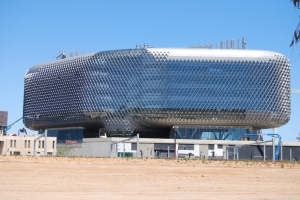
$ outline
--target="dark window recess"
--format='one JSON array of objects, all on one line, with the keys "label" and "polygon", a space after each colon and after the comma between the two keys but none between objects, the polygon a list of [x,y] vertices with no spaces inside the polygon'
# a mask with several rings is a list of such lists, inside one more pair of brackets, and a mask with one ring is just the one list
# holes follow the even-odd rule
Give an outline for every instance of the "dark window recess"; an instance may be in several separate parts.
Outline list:
[{"label": "dark window recess", "polygon": [[179,150],[194,150],[194,144],[179,144],[178,149]]},{"label": "dark window recess", "polygon": [[209,150],[214,150],[214,144],[209,144],[208,147]]},{"label": "dark window recess", "polygon": [[170,150],[174,150],[174,144],[165,144],[161,143],[163,144],[159,143],[155,143],[154,146],[154,150],[168,150],[168,145]]},{"label": "dark window recess", "polygon": [[131,146],[131,150],[137,150],[137,143],[132,143]]},{"label": "dark window recess", "polygon": [[57,137],[57,143],[66,143],[67,140],[78,141],[76,142],[81,143],[83,139],[83,135],[85,134],[85,136],[90,137],[94,136],[92,135],[94,134],[89,134],[91,133],[87,130],[80,128],[76,129],[70,129],[52,130],[48,130],[48,136],[51,137]]},{"label": "dark window recess", "polygon": [[223,149],[223,145],[222,144],[218,144],[218,149]]}]

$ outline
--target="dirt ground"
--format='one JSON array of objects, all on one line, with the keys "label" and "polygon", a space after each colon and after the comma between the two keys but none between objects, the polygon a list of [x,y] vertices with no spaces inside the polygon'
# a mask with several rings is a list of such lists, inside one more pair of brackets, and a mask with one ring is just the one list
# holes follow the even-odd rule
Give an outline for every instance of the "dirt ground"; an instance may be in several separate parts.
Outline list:
[{"label": "dirt ground", "polygon": [[140,159],[130,158],[126,159],[96,158],[77,158],[43,157],[0,156],[0,180],[1,184],[0,191],[0,199],[52,199],[169,199],[290,199],[300,199],[300,163],[292,162],[279,162],[231,161],[173,160],[161,159]]}]

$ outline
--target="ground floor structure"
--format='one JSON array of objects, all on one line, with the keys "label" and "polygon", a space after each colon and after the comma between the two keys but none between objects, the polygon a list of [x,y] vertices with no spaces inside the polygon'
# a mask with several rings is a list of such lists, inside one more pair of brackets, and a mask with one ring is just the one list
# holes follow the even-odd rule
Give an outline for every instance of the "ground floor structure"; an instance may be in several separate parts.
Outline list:
[{"label": "ground floor structure", "polygon": [[[57,145],[57,154],[62,156],[97,157],[131,157],[154,158],[174,158],[174,153],[176,150],[176,157],[179,158],[215,159],[237,159],[237,157],[240,159],[259,160],[263,160],[264,156],[266,160],[273,160],[273,150],[278,145],[278,141],[275,142],[273,147],[272,142],[266,142],[264,149],[264,143],[258,143],[254,141],[218,140],[199,140],[177,139],[176,142],[176,146],[174,149],[174,139],[153,139],[139,138],[139,147],[137,144],[137,139],[135,138],[130,140],[124,141],[125,138],[97,138],[83,139],[83,143],[69,144],[62,143]],[[288,160],[300,160],[300,142],[281,142],[282,146],[279,150],[279,159]]]}]

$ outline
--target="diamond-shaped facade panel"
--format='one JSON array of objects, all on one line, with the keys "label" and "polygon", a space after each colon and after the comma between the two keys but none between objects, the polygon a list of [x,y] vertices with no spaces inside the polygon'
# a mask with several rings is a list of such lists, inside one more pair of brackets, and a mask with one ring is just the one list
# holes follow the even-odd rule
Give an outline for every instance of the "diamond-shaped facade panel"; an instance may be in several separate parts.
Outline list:
[{"label": "diamond-shaped facade panel", "polygon": [[149,48],[147,49],[135,49],[108,51],[88,54],[37,65],[29,69],[25,76],[24,109],[24,116],[36,116],[32,118],[25,118],[24,122],[27,127],[35,130],[48,128],[71,127],[83,127],[95,130],[104,127],[107,131],[147,129],[168,129],[175,125],[251,127],[256,128],[269,128],[278,127],[287,123],[290,117],[290,67],[289,60],[284,56],[276,52],[251,50],[197,49],[177,49]]}]

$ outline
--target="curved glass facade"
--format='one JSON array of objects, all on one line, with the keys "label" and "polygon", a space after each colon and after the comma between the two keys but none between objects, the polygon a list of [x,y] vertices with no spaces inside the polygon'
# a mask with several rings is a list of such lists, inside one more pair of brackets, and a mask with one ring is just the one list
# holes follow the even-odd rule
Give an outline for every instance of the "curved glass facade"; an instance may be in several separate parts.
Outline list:
[{"label": "curved glass facade", "polygon": [[173,125],[252,127],[259,129],[278,127],[288,122],[290,115],[290,64],[286,57],[276,52],[249,50],[199,49],[175,49],[149,48],[147,49],[135,49],[108,51],[89,54],[37,65],[28,70],[25,76],[24,103],[24,116],[38,116],[34,119],[25,118],[24,122],[27,127],[35,130],[48,128],[71,127],[78,126],[96,130],[103,127],[109,132],[131,132],[139,130],[155,130],[170,129]]}]

